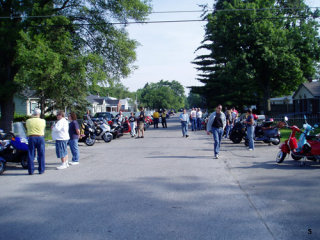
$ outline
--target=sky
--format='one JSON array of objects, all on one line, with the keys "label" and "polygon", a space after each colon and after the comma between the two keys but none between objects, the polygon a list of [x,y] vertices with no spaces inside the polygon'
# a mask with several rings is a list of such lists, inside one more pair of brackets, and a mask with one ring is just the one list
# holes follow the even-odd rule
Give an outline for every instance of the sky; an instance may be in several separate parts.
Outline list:
[{"label": "sky", "polygon": [[[187,95],[189,86],[201,86],[200,82],[196,80],[197,74],[194,64],[190,63],[202,52],[195,52],[200,45],[204,37],[204,27],[207,22],[187,22],[183,23],[165,23],[143,24],[129,24],[127,28],[130,38],[140,42],[136,51],[137,55],[137,60],[134,64],[138,68],[128,77],[121,82],[131,91],[135,91],[140,88],[143,88],[146,83],[157,82],[161,80],[175,80],[181,83],[185,88]],[[201,10],[200,4],[207,4],[212,9],[215,0],[152,0],[153,12],[166,11],[190,11]],[[191,13],[151,13],[148,18],[149,21],[165,20],[190,20],[201,19],[201,12]],[[304,0],[311,7],[320,7],[320,0]]]}]

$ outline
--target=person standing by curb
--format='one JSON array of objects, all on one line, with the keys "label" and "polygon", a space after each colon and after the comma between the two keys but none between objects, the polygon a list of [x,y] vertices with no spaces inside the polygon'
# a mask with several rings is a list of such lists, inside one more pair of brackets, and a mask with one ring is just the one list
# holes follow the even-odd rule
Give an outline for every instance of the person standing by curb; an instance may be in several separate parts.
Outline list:
[{"label": "person standing by curb", "polygon": [[252,110],[249,108],[247,111],[248,116],[246,120],[244,122],[247,126],[247,135],[249,142],[249,149],[247,150],[251,151],[254,150],[254,139],[253,141],[254,135],[255,123],[254,118],[252,114]]},{"label": "person standing by curb", "polygon": [[179,118],[181,122],[182,131],[183,137],[187,137],[185,138],[189,137],[188,132],[189,116],[187,113],[186,109],[184,109]]},{"label": "person standing by curb", "polygon": [[70,119],[69,128],[69,138],[70,136],[69,144],[72,155],[72,162],[70,162],[70,165],[78,165],[79,163],[79,155],[78,142],[80,134],[79,124],[78,123],[76,114],[72,112],[72,113],[69,114],[69,121]]},{"label": "person standing by curb", "polygon": [[211,132],[213,134],[214,144],[214,156],[217,160],[219,157],[219,156],[221,141],[223,135],[224,129],[226,126],[226,119],[225,115],[222,111],[222,105],[218,105],[216,108],[216,111],[212,113],[209,117],[209,119],[207,125],[207,133],[209,136]]},{"label": "person standing by curb", "polygon": [[57,167],[57,170],[67,169],[65,168],[69,167],[68,160],[67,144],[69,139],[69,126],[68,122],[65,118],[65,114],[63,111],[59,111],[57,115],[57,117],[58,121],[52,126],[52,139],[56,141],[56,152],[57,158],[61,158],[61,162],[62,162],[61,166]]},{"label": "person standing by curb", "polygon": [[196,109],[194,108],[193,107],[190,113],[191,122],[192,130],[192,131],[196,131],[197,129],[197,122]]},{"label": "person standing by curb", "polygon": [[136,134],[136,120],[134,112],[131,112],[131,115],[128,120],[130,124],[131,132],[131,137],[134,137]]},{"label": "person standing by curb", "polygon": [[140,138],[140,131],[142,135],[141,138],[144,138],[144,128],[145,114],[143,110],[143,107],[140,107],[140,113],[137,119],[138,131],[138,137],[137,135],[136,139]]},{"label": "person standing by curb", "polygon": [[35,108],[33,112],[33,117],[27,120],[26,123],[28,139],[28,171],[29,175],[33,175],[34,169],[35,150],[37,150],[38,169],[39,173],[40,174],[44,173],[45,169],[45,144],[44,135],[46,123],[44,119],[40,119],[41,110],[37,108]]},{"label": "person standing by curb", "polygon": [[158,128],[159,118],[159,114],[158,109],[155,109],[155,113],[154,111],[153,116],[154,128]]},{"label": "person standing by curb", "polygon": [[167,124],[166,120],[167,116],[167,112],[164,108],[161,115],[162,124],[163,128],[167,128]]}]

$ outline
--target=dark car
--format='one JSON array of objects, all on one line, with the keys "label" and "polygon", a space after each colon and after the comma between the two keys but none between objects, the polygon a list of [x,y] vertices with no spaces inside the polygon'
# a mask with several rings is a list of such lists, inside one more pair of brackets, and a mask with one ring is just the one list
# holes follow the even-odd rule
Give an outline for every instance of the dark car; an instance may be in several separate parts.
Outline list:
[{"label": "dark car", "polygon": [[114,115],[109,112],[99,112],[95,114],[93,118],[96,119],[103,118],[107,120],[108,121],[112,120],[114,117]]}]

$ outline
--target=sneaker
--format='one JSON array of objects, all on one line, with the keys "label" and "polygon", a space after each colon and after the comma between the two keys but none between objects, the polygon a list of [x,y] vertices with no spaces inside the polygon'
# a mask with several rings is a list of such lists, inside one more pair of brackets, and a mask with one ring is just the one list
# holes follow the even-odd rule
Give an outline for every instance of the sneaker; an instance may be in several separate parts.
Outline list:
[{"label": "sneaker", "polygon": [[190,137],[188,136],[190,135],[186,135],[186,138]]},{"label": "sneaker", "polygon": [[251,148],[248,149],[249,151],[253,151],[253,149]]},{"label": "sneaker", "polygon": [[68,163],[71,165],[79,165],[79,162],[71,161],[73,162]]},{"label": "sneaker", "polygon": [[141,136],[141,138],[144,138],[144,136]]},{"label": "sneaker", "polygon": [[219,159],[219,154],[216,154],[215,157],[215,159]]},{"label": "sneaker", "polygon": [[68,161],[66,161],[66,166],[69,167],[70,166]]},{"label": "sneaker", "polygon": [[62,163],[64,164],[60,164],[62,165],[56,168],[58,170],[62,170],[67,168],[67,164],[66,163]]}]

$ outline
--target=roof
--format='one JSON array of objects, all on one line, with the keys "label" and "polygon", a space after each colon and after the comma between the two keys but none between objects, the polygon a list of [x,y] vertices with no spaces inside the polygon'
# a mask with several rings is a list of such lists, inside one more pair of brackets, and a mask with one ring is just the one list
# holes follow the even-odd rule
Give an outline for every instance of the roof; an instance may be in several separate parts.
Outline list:
[{"label": "roof", "polygon": [[118,105],[119,101],[119,100],[106,99],[106,103],[110,105]]},{"label": "roof", "polygon": [[320,82],[316,81],[312,81],[314,82],[310,82],[302,83],[297,90],[293,96],[294,99],[295,97],[295,95],[299,92],[302,87],[304,87],[315,97],[320,97]]}]

